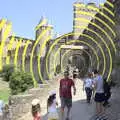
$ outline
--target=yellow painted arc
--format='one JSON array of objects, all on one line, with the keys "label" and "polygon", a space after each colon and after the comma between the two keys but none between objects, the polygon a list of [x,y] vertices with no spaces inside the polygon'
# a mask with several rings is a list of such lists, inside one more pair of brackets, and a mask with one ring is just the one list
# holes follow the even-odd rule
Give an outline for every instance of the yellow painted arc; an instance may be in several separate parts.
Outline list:
[{"label": "yellow painted arc", "polygon": [[[12,49],[12,45],[14,41],[14,35],[15,37],[14,33],[10,40],[9,44],[7,45],[8,47],[7,46],[8,50],[8,51]],[[7,52],[6,64],[9,64],[10,62],[10,55],[9,57]]]},{"label": "yellow painted arc", "polygon": [[31,72],[34,84],[34,87],[37,87],[37,81],[35,79],[33,71],[33,64],[32,66],[33,62],[33,56],[35,49],[35,48],[39,42],[40,40],[43,36],[50,28],[46,28],[48,29],[43,30],[39,36],[38,37],[32,49],[30,60],[30,72]]},{"label": "yellow painted arc", "polygon": [[[107,34],[105,30],[96,24],[91,22],[89,23],[96,27],[104,33],[110,41],[114,49],[114,50],[116,54],[116,48],[114,42],[113,42],[111,37]],[[89,20],[87,20],[84,18],[75,18],[77,19],[73,19],[78,21],[87,22],[88,24]]]},{"label": "yellow painted arc", "polygon": [[28,40],[25,45],[22,56],[22,69],[25,73],[25,58],[27,50],[28,47],[31,42],[29,41],[31,40]]},{"label": "yellow painted arc", "polygon": [[44,47],[45,49],[46,44],[51,38],[51,36],[48,36],[44,41],[41,47],[40,48],[40,54],[38,56],[38,69],[40,80],[43,82],[41,83],[46,83],[42,76],[41,71],[41,66],[40,61],[41,59],[40,58],[42,54]]},{"label": "yellow painted arc", "polygon": [[3,18],[2,21],[0,23],[0,32],[1,30],[5,24],[6,22],[5,18],[4,20]]},{"label": "yellow painted arc", "polygon": [[37,30],[42,26],[47,23],[47,20],[45,19],[34,29]]},{"label": "yellow painted arc", "polygon": [[56,58],[61,48],[61,46],[60,46],[54,56],[54,60],[53,58],[54,62],[54,65],[53,63],[54,67],[54,73],[56,73],[56,61],[55,63],[56,59]]},{"label": "yellow painted arc", "polygon": [[89,8],[91,10],[96,10],[94,11],[98,12],[101,10],[99,8],[91,6],[86,7]]},{"label": "yellow painted arc", "polygon": [[8,36],[12,26],[11,22],[10,24],[7,25],[5,30],[3,34],[3,37],[1,42],[0,51],[0,70],[2,70],[2,65],[3,67],[2,61],[3,53],[4,49],[3,51],[5,43],[5,42]]},{"label": "yellow painted arc", "polygon": [[[97,64],[98,62],[97,68],[99,68],[99,57],[97,55],[96,51],[94,49],[91,45],[87,43],[86,45],[92,49],[97,59]],[[54,59],[54,74],[56,72],[55,69],[56,67],[55,63],[57,55],[59,52],[61,48],[60,46],[59,48],[55,54]],[[83,43],[83,42],[78,40],[76,41],[77,40],[73,40],[66,43],[69,44],[76,42],[79,43]],[[85,42],[84,43],[85,45]]]},{"label": "yellow painted arc", "polygon": [[85,7],[85,4],[74,4],[75,7]]},{"label": "yellow painted arc", "polygon": [[68,42],[67,43],[67,44],[74,43],[74,42],[77,43],[82,43],[86,45],[91,49],[92,49],[92,50],[96,57],[98,65],[97,66],[98,69],[100,67],[99,64],[100,66],[99,62],[99,58],[95,49],[88,43],[84,41],[76,40],[72,40]]},{"label": "yellow painted arc", "polygon": [[116,33],[112,30],[112,28],[108,26],[109,25],[104,22],[104,21],[97,17],[94,18],[96,19],[106,26],[112,33],[114,37],[116,37]]},{"label": "yellow painted arc", "polygon": [[12,36],[8,45],[8,50],[11,50],[13,46],[11,45],[13,44],[15,39],[15,35],[12,35]]},{"label": "yellow painted arc", "polygon": [[[75,50],[71,48],[71,49],[67,51],[63,54],[62,58],[61,62],[62,60],[61,65],[62,67],[61,68],[63,72],[63,64],[62,64],[64,59],[67,54],[73,50]],[[82,49],[80,50],[83,51],[89,56],[90,60],[91,68],[92,66],[92,57],[91,56],[86,50]],[[55,72],[56,72],[56,71],[55,70]]]},{"label": "yellow painted arc", "polygon": [[115,16],[113,12],[108,9],[107,7],[103,6],[103,10],[104,8],[108,13],[114,17]]},{"label": "yellow painted arc", "polygon": [[[115,25],[115,22],[108,16],[101,11],[99,11],[97,12],[106,18],[106,19],[114,25]],[[82,12],[86,12],[85,11],[79,10],[80,11],[76,11],[76,13]],[[99,10],[98,7],[97,9]],[[92,16],[93,16],[93,15],[92,14]]]},{"label": "yellow painted arc", "polygon": [[113,42],[111,37],[100,27],[97,25],[93,23],[93,25],[100,29],[101,31],[102,29],[102,31],[109,39],[112,45],[115,52],[116,54],[116,48],[114,42]]},{"label": "yellow painted arc", "polygon": [[114,25],[115,25],[115,22],[109,17],[102,12],[100,11],[99,13],[103,16],[110,22]]},{"label": "yellow painted arc", "polygon": [[[46,69],[47,75],[51,80],[51,78],[48,71],[48,63],[47,65],[48,61],[48,58],[50,54],[50,53],[56,44],[61,40],[63,36],[59,38],[55,40],[55,41],[51,46],[47,54],[46,59],[46,63],[45,61],[46,65]],[[64,37],[70,35],[74,34],[72,33],[67,33],[69,34],[65,34]]]},{"label": "yellow painted arc", "polygon": [[7,26],[4,33],[3,34],[2,42],[1,43],[0,47],[0,51],[1,53],[3,49],[2,49],[4,46],[6,40],[8,36],[12,26],[12,24],[11,24],[7,25]]},{"label": "yellow painted arc", "polygon": [[[48,71],[48,63],[47,65],[48,61],[48,58],[50,54],[50,53],[56,44],[64,37],[66,37],[70,35],[74,35],[75,33],[67,33],[69,34],[65,34],[65,35],[60,37],[55,40],[55,41],[51,46],[46,57],[46,70],[47,74],[49,77],[50,78],[51,78]],[[77,34],[79,35],[79,33],[76,33]],[[75,40],[74,39],[74,41],[75,41]],[[82,41],[81,40],[81,42],[82,42]],[[86,44],[87,44],[87,43],[86,42]]]},{"label": "yellow painted arc", "polygon": [[19,48],[21,47],[22,39],[21,37],[16,47],[14,59],[14,64],[16,68],[17,66],[18,60]]},{"label": "yellow painted arc", "polygon": [[89,28],[84,27],[80,26],[75,26],[75,28],[81,28],[86,29],[91,32],[95,34],[96,36],[100,38],[106,47],[107,48],[110,59],[110,66],[109,73],[107,79],[108,80],[109,80],[111,72],[112,72],[112,62],[113,64],[112,60],[112,56],[109,48],[107,44],[102,37],[103,36],[101,36],[96,32]]},{"label": "yellow painted arc", "polygon": [[107,0],[106,3],[113,8],[114,8],[114,5]]},{"label": "yellow painted arc", "polygon": [[116,34],[111,27],[102,20],[94,15],[85,11],[84,12],[82,11],[76,11],[75,13],[86,15],[90,16],[94,18],[106,26],[112,33],[115,38],[116,36]]},{"label": "yellow painted arc", "polygon": [[[105,6],[102,6],[103,8],[104,9],[114,17],[114,13]],[[99,8],[95,8],[92,6],[89,7],[93,10],[96,9],[97,12],[100,13],[100,9]],[[102,13],[104,14],[103,11]]]},{"label": "yellow painted arc", "polygon": [[[61,64],[61,68],[62,74],[64,72],[63,65],[63,61],[66,55],[70,52],[72,51],[70,50],[66,51],[63,55],[62,58],[61,62],[62,60]],[[83,63],[84,65],[83,66],[85,66],[85,62]],[[79,71],[83,70],[84,67],[83,68]],[[74,48],[73,50],[75,50]],[[80,55],[80,54],[79,53],[79,55]]]},{"label": "yellow painted arc", "polygon": [[10,56],[7,56],[6,59],[6,64],[10,64]]},{"label": "yellow painted arc", "polygon": [[96,43],[96,44],[99,48],[102,54],[104,62],[104,65],[102,75],[104,75],[106,67],[106,61],[104,52],[102,48],[99,43],[96,42],[94,38],[90,37],[90,36],[85,34],[81,34],[81,35],[86,37],[90,39],[95,43]]},{"label": "yellow painted arc", "polygon": [[[56,69],[55,68],[56,68],[56,62],[55,62],[56,61],[56,58],[61,48],[60,46],[55,54],[55,56],[54,56],[54,73],[56,73]],[[67,44],[70,44],[71,43],[71,41],[67,42]],[[98,62],[97,68],[99,68],[99,61]],[[86,51],[89,54],[86,50],[83,49],[83,51]],[[93,51],[96,56],[95,52]],[[96,57],[97,58],[97,56]],[[73,43],[73,42],[72,42]],[[90,57],[91,57],[91,56]]]}]

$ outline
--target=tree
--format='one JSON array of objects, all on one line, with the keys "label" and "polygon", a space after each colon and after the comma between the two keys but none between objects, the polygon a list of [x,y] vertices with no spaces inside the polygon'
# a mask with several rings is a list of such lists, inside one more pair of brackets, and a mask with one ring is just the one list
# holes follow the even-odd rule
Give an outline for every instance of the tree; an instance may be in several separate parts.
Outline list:
[{"label": "tree", "polygon": [[12,64],[6,64],[8,65],[4,65],[2,70],[1,73],[4,81],[5,81],[9,82],[10,78],[10,77],[14,71],[15,70],[15,66]]}]

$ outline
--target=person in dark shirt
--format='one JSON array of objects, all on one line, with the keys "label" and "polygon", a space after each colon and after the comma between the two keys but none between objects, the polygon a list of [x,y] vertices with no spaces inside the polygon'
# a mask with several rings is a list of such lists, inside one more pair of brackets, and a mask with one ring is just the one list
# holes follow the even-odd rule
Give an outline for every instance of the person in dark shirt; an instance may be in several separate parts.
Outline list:
[{"label": "person in dark shirt", "polygon": [[72,97],[71,88],[73,87],[74,92],[74,96],[76,94],[76,90],[75,85],[72,79],[69,78],[69,73],[70,72],[66,71],[64,73],[64,78],[60,80],[60,90],[59,88],[61,103],[61,110],[62,116],[61,120],[65,119],[63,118],[64,114],[64,108],[67,107],[67,115],[66,120],[69,120],[69,116],[72,105]]},{"label": "person in dark shirt", "polygon": [[105,100],[103,104],[105,106],[109,104],[108,100],[110,99],[111,95],[111,87],[110,82],[107,81],[107,78],[104,78],[104,88]]}]

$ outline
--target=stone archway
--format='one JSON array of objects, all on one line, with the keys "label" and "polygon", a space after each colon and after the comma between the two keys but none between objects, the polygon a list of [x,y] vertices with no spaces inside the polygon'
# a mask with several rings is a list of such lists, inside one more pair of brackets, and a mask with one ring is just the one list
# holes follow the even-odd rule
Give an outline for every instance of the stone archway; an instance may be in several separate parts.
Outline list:
[{"label": "stone archway", "polygon": [[90,65],[89,56],[84,53],[84,51],[80,50],[63,50],[63,53],[65,53],[65,51],[71,51],[62,59],[61,64],[62,71],[66,69],[69,64],[73,69],[74,67],[77,68],[79,71],[79,75],[80,77],[84,77],[87,72],[89,71]]}]

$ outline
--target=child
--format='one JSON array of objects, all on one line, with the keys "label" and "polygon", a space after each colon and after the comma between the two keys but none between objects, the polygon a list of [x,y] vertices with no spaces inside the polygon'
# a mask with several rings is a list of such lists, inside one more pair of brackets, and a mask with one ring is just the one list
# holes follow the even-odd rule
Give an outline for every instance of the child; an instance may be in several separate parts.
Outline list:
[{"label": "child", "polygon": [[41,102],[37,99],[34,99],[32,102],[32,110],[33,120],[41,120],[40,114],[41,108],[40,107],[40,103],[38,102]]},{"label": "child", "polygon": [[57,106],[58,105],[56,101],[56,95],[55,91],[52,91],[49,96],[49,97],[47,101],[47,108],[48,116],[48,120],[59,120],[57,109],[56,105]]}]

